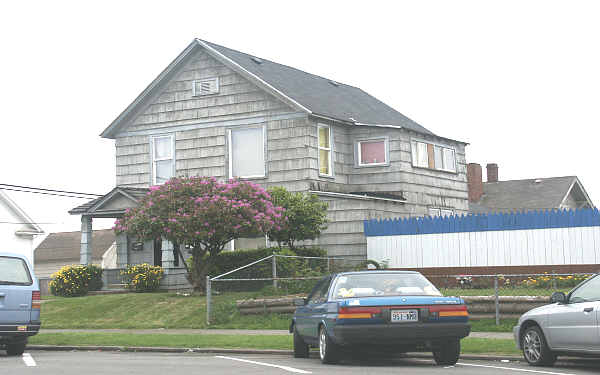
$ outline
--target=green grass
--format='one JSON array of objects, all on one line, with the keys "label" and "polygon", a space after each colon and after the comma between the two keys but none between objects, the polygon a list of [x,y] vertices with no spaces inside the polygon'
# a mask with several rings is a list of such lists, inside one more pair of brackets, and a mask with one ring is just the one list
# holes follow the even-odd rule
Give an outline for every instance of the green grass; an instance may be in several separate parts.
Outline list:
[{"label": "green grass", "polygon": [[[499,288],[499,296],[550,296],[553,292],[562,291],[566,293],[570,290],[570,288],[562,289],[554,289],[550,288],[546,289],[540,288],[532,288],[513,287],[509,288]],[[494,296],[495,292],[493,288],[478,289],[474,288],[473,289],[465,288],[447,288],[445,289],[440,289],[441,293],[446,296]]]},{"label": "green grass", "polygon": [[[56,345],[71,346],[86,345],[90,346],[161,347],[190,348],[237,348],[260,349],[273,349],[292,350],[292,335],[208,335],[142,334],[98,333],[58,333],[46,334],[42,333],[30,338],[29,343],[33,345]],[[512,355],[520,353],[516,350],[513,340],[487,339],[476,339],[468,338],[461,341],[463,354],[471,354],[488,353]]]},{"label": "green grass", "polygon": [[518,318],[512,319],[500,319],[500,325],[496,325],[495,319],[488,319],[470,320],[471,328],[472,332],[512,332],[513,327],[517,324]]}]

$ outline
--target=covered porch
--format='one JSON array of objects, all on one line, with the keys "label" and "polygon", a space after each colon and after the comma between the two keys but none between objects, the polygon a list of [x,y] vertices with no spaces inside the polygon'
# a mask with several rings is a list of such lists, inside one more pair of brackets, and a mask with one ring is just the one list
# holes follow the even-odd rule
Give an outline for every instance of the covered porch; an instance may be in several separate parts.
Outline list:
[{"label": "covered porch", "polygon": [[[121,270],[126,269],[128,265],[146,263],[163,267],[165,272],[160,288],[173,289],[186,289],[190,287],[185,277],[186,272],[182,260],[178,257],[173,244],[164,238],[146,241],[139,241],[122,233],[116,235],[116,269],[104,269],[105,287],[114,284],[119,284]],[[94,219],[121,218],[127,210],[138,206],[140,200],[149,192],[147,188],[116,187],[103,196],[76,207],[68,212],[72,215],[81,215],[81,233],[80,264],[87,265],[92,263],[92,235]]]}]

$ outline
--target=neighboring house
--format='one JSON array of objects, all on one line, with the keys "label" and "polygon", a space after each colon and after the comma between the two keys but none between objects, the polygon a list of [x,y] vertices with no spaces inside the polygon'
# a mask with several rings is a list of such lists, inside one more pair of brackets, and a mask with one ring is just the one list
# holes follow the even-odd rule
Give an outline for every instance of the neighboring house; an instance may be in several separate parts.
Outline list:
[{"label": "neighboring house", "polygon": [[468,163],[469,194],[469,213],[504,212],[561,209],[594,208],[593,204],[580,181],[576,176],[556,177],[503,181],[498,181],[498,164],[487,164],[487,182],[482,182],[482,170],[480,165],[476,163]]},{"label": "neighboring house", "polygon": [[[332,255],[366,258],[366,238],[363,232],[363,220],[373,218],[421,216],[436,213],[468,213],[468,196],[464,142],[438,136],[360,89],[287,66],[201,40],[195,39],[118,117],[100,136],[116,140],[116,187],[105,196],[71,210],[71,214],[82,215],[82,263],[89,262],[90,234],[93,218],[120,217],[126,208],[135,207],[149,186],[163,183],[173,176],[213,176],[222,180],[234,177],[253,181],[265,187],[282,186],[291,191],[312,192],[328,203],[329,228],[313,244],[323,247]],[[151,241],[136,245],[123,234],[117,237],[118,267],[143,260],[153,264],[159,257],[165,267],[174,267],[172,247],[167,241]],[[265,245],[265,239],[234,240],[233,248]],[[377,68],[376,60],[372,64],[364,69]],[[143,251],[132,251],[135,246]]]},{"label": "neighboring house", "polygon": [[[47,278],[53,273],[58,271],[62,266],[80,263],[81,237],[81,232],[71,232],[51,233],[41,242],[35,250],[34,257],[34,265],[36,272],[36,276],[40,278]],[[98,230],[93,231],[92,263],[105,266],[102,268],[116,268],[116,260],[114,259],[115,247],[115,235],[112,229]],[[111,265],[111,254],[113,258]]]},{"label": "neighboring house", "polygon": [[44,234],[44,231],[15,203],[4,191],[0,190],[0,251],[21,254],[27,256],[29,260],[33,263],[33,244],[35,236]]}]

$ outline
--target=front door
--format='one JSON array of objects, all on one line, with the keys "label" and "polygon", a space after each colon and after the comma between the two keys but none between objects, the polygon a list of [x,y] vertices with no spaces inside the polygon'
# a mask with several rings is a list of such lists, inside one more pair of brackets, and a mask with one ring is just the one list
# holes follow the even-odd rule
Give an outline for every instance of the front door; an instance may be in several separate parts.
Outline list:
[{"label": "front door", "polygon": [[600,333],[598,325],[598,321],[600,304],[600,276],[597,276],[584,283],[570,294],[568,298],[567,304],[559,305],[549,313],[548,327],[549,339],[552,349],[569,350],[584,350],[588,351],[599,350],[600,346]]}]

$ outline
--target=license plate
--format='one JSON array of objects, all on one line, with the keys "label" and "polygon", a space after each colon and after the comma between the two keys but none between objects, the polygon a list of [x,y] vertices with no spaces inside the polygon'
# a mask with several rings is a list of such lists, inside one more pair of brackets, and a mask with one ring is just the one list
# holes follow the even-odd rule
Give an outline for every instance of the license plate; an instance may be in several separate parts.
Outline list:
[{"label": "license plate", "polygon": [[418,321],[418,311],[416,310],[392,310],[391,313],[391,322],[393,323],[416,322]]}]

